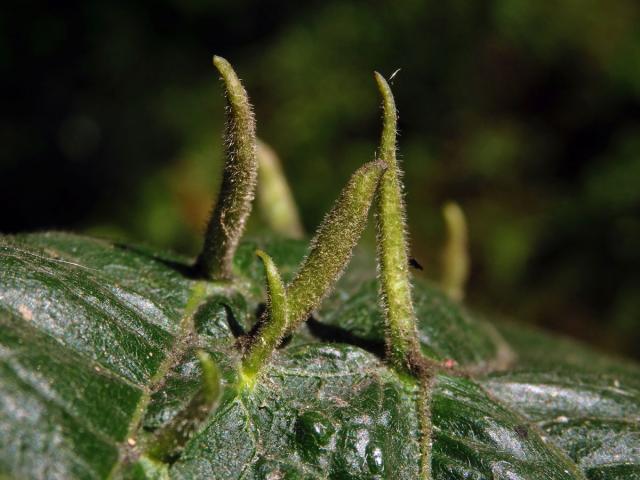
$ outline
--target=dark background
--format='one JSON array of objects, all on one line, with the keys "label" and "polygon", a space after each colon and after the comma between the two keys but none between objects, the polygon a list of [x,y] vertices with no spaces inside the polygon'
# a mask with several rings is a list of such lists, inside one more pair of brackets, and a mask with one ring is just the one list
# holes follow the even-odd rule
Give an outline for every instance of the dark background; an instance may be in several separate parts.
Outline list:
[{"label": "dark background", "polygon": [[[640,4],[635,0],[354,1],[249,1],[209,2],[201,0],[78,2],[26,2],[3,2],[0,18],[0,230],[4,233],[55,228],[130,239],[194,254],[218,182],[224,101],[210,57],[215,53],[230,59],[243,79],[256,108],[259,134],[279,152],[309,232],[314,229],[353,170],[373,157],[380,126],[378,99],[371,71],[377,69],[387,76],[401,67],[393,83],[400,114],[401,150],[405,169],[413,252],[431,277],[439,277],[439,252],[443,243],[442,202],[455,198],[469,217],[473,266],[468,299],[475,307],[574,335],[614,352],[640,357],[640,50]],[[262,223],[254,217],[251,229],[259,232]]]}]

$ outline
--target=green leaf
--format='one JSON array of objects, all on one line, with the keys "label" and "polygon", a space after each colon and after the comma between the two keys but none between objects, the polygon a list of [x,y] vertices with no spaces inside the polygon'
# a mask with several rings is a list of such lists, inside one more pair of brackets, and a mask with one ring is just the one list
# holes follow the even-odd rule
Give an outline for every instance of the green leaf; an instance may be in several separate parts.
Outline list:
[{"label": "green leaf", "polygon": [[[513,355],[508,345],[491,324],[473,315],[457,302],[450,299],[442,290],[427,282],[418,280],[414,283],[413,293],[418,334],[423,352],[430,357],[443,361],[452,360],[458,365],[472,371],[479,371],[498,368],[508,363]],[[377,305],[378,286],[373,277],[368,279],[361,273],[353,269],[346,275],[358,277],[359,285],[347,278],[321,311],[319,318],[325,323],[343,329],[364,342],[382,345],[384,341],[384,331],[382,315]]]},{"label": "green leaf", "polygon": [[[414,478],[417,471],[418,446],[415,440],[416,432],[415,409],[411,391],[374,356],[355,347],[344,345],[311,344],[293,348],[282,355],[265,372],[267,378],[252,391],[229,392],[225,405],[219,408],[209,425],[192,440],[173,470],[177,478],[237,478],[244,474],[250,478],[261,477],[260,472],[276,470],[289,474],[289,478],[325,478],[327,473],[334,478],[369,478],[389,471],[402,478]],[[205,452],[218,452],[212,456]]]},{"label": "green leaf", "polygon": [[431,404],[434,434],[433,467],[435,478],[446,479],[459,478],[542,479],[574,479],[582,477],[575,465],[560,451],[547,445],[542,436],[519,415],[494,399],[480,386],[468,379],[441,376],[436,379],[436,386]]},{"label": "green leaf", "polygon": [[[269,370],[268,379],[254,392],[232,392],[206,428],[189,445],[172,472],[178,478],[237,478],[242,476],[262,478],[259,473],[266,468],[278,471],[287,478],[336,478],[417,478],[420,457],[416,402],[417,389],[401,381],[372,355],[350,346],[310,344],[287,351]],[[482,388],[468,380],[438,376],[432,402],[436,446],[434,456],[436,478],[455,478],[450,475],[470,476],[517,475],[530,479],[578,478],[573,465],[559,452],[548,449],[536,431],[521,433],[522,419],[488,397]]]},{"label": "green leaf", "polygon": [[[241,356],[237,337],[253,329],[266,296],[263,270],[254,253],[258,247],[271,255],[285,282],[290,281],[306,251],[305,242],[259,238],[240,244],[234,262],[235,280],[221,283],[193,279],[189,258],[62,233],[0,237],[0,477],[24,478],[416,478],[420,467],[420,431],[416,384],[386,367],[377,301],[373,255],[359,255],[335,291],[308,326],[274,354],[253,390],[237,388]],[[432,427],[432,470],[434,479],[607,479],[638,478],[640,441],[638,432],[640,376],[636,365],[607,359],[573,344],[500,326],[500,334],[431,285],[418,281],[414,289],[420,341],[425,352],[447,362],[432,381],[430,412]],[[206,351],[220,372],[221,400],[203,415],[190,417],[197,423],[162,462],[151,455],[154,436],[182,419],[204,387],[199,352]],[[501,353],[513,350],[518,358]]]},{"label": "green leaf", "polygon": [[0,422],[2,426],[0,453],[1,471],[18,477],[35,478],[57,477],[100,478],[108,474],[118,459],[118,445],[125,441],[148,387],[172,344],[173,336],[178,333],[181,317],[188,303],[193,283],[158,259],[113,244],[62,234],[4,238],[0,246],[1,264],[0,335],[2,358]]},{"label": "green leaf", "polygon": [[502,329],[519,349],[520,360],[511,371],[493,374],[487,377],[482,383],[493,395],[511,407],[520,411],[540,428],[555,444],[566,452],[591,479],[640,479],[640,376],[636,366],[594,354],[572,341],[550,337],[544,334],[519,327],[507,326]]}]

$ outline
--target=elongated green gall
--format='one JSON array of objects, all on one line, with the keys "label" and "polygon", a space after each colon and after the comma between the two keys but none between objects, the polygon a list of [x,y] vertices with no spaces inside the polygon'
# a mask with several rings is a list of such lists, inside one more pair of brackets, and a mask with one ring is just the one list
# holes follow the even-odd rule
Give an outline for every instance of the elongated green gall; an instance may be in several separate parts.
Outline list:
[{"label": "elongated green gall", "polygon": [[266,364],[273,352],[281,342],[286,332],[288,319],[287,297],[284,285],[278,270],[271,258],[264,252],[259,250],[255,253],[262,261],[264,265],[268,296],[267,309],[262,326],[251,340],[242,361],[241,377],[245,385],[252,387],[261,369]]},{"label": "elongated green gall", "polygon": [[394,98],[388,83],[378,72],[374,73],[383,102],[383,125],[379,156],[389,167],[382,176],[376,196],[377,252],[380,289],[380,299],[385,318],[387,356],[394,368],[399,372],[417,378],[418,391],[416,404],[421,432],[420,439],[421,460],[420,465],[420,479],[431,480],[431,420],[429,412],[431,374],[429,368],[429,362],[422,353],[417,338],[417,323],[412,299],[403,195],[400,169],[396,157],[397,113]]},{"label": "elongated green gall", "polygon": [[257,198],[260,212],[271,230],[279,234],[292,238],[300,238],[304,237],[304,231],[293,196],[282,170],[281,163],[273,148],[258,139],[257,154],[259,169],[257,192]]},{"label": "elongated green gall", "polygon": [[221,389],[221,376],[219,368],[208,353],[202,350],[197,352],[197,357],[199,361],[202,373],[201,374],[202,388],[203,396],[205,404],[211,406],[219,397]]},{"label": "elongated green gall", "polygon": [[214,408],[221,394],[221,376],[219,368],[208,353],[199,350],[196,354],[201,368],[201,387],[184,409],[179,412],[170,422],[154,433],[150,439],[145,449],[147,455],[151,458],[165,461],[182,449],[188,440],[200,426],[202,422]]},{"label": "elongated green gall", "polygon": [[421,358],[420,348],[417,340],[416,319],[412,299],[405,220],[405,211],[402,192],[401,173],[396,156],[397,114],[394,99],[388,83],[377,71],[375,77],[383,101],[383,126],[378,157],[390,167],[382,175],[376,197],[377,255],[382,308],[385,316],[387,354],[393,366],[402,371],[415,371]]},{"label": "elongated green gall", "polygon": [[311,242],[310,250],[295,277],[287,289],[289,312],[289,332],[294,331],[300,323],[307,319],[312,310],[318,307],[323,298],[329,293],[343,272],[351,257],[353,249],[361,236],[366,224],[368,214],[380,176],[387,166],[381,161],[375,161],[366,164],[354,173],[330,212],[323,221]]},{"label": "elongated green gall", "polygon": [[215,56],[212,61],[220,73],[225,87],[228,105],[226,126],[224,139],[226,156],[222,180],[217,200],[205,234],[204,245],[196,264],[199,271],[208,278],[218,280],[230,279],[232,275],[232,260],[252,207],[257,177],[256,141],[255,124],[252,110],[245,90],[230,64],[223,58]]},{"label": "elongated green gall", "polygon": [[463,211],[457,203],[449,202],[443,206],[443,212],[447,233],[447,239],[442,258],[442,286],[444,290],[453,300],[460,301],[464,298],[465,287],[468,277],[470,269],[470,259],[468,251],[468,242],[467,223]]}]

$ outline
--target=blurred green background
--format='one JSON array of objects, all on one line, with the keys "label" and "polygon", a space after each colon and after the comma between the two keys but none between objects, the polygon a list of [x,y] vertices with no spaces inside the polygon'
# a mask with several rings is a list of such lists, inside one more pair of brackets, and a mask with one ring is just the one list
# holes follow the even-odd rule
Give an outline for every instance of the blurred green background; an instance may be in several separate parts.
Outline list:
[{"label": "blurred green background", "polygon": [[[380,112],[372,71],[376,68],[388,77],[400,67],[392,85],[398,103],[413,255],[425,266],[425,274],[437,278],[444,230],[440,208],[445,200],[456,199],[469,218],[473,267],[468,296],[471,305],[576,336],[611,351],[640,358],[640,6],[637,0],[319,1],[247,1],[211,2],[203,0],[44,2],[4,1],[0,18],[0,205],[0,232],[13,232],[54,228],[120,237],[195,254],[219,179],[224,98],[210,59],[213,53],[228,57],[242,77],[255,105],[259,135],[278,150],[308,231],[314,229],[353,170],[373,157],[380,127]],[[255,214],[250,229],[257,233],[263,226]]]}]

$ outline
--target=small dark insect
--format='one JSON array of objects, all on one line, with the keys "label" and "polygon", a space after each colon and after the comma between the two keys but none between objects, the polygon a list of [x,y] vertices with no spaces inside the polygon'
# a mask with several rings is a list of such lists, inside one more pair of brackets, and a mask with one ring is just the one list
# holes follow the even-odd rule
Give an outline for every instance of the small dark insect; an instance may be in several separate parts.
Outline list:
[{"label": "small dark insect", "polygon": [[423,267],[415,258],[411,257],[409,259],[409,266],[422,271],[423,269]]},{"label": "small dark insect", "polygon": [[526,426],[522,425],[518,425],[515,427],[515,431],[518,436],[523,439],[527,439],[528,437],[528,430]]}]

